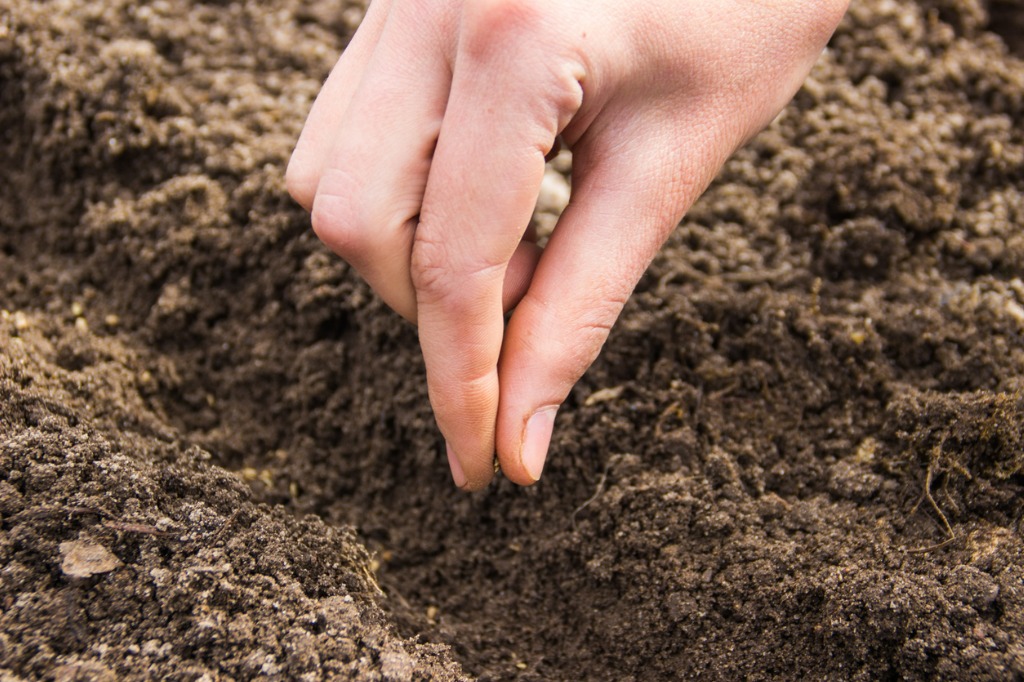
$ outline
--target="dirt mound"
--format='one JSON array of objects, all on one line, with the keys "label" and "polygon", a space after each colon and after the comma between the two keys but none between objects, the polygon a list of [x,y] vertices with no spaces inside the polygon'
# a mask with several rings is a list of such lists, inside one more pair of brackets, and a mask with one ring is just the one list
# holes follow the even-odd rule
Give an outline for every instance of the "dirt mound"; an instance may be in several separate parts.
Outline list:
[{"label": "dirt mound", "polygon": [[255,678],[288,679],[464,679],[441,646],[405,642],[394,634],[377,603],[379,589],[370,571],[370,557],[349,528],[331,528],[315,517],[294,518],[281,508],[257,503],[243,480],[209,463],[211,454],[183,443],[143,396],[153,380],[144,358],[112,340],[92,336],[80,318],[59,322],[6,311],[0,323],[0,434],[0,513],[2,517],[0,604],[0,672],[8,679],[90,680]]},{"label": "dirt mound", "polygon": [[856,2],[793,106],[730,162],[651,266],[599,359],[561,410],[543,482],[525,491],[501,480],[486,493],[468,496],[453,490],[429,411],[414,331],[387,310],[345,265],[321,248],[283,189],[283,167],[316,91],[362,11],[339,1],[105,3],[9,1],[0,12],[0,271],[0,392],[0,562],[0,670],[17,677],[158,676],[441,678],[466,674],[484,679],[880,679],[1010,679],[1024,675],[1022,555],[1024,362],[1024,66],[1010,26],[1022,16],[1004,1]]}]

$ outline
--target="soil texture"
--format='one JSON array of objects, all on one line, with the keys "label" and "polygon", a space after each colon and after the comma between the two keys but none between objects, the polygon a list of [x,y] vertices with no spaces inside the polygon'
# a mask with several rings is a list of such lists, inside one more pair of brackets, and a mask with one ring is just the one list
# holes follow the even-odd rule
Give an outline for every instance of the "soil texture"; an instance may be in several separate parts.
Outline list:
[{"label": "soil texture", "polygon": [[[1023,8],[1006,0],[857,0],[791,107],[730,161],[651,265],[599,358],[560,411],[544,480],[527,490],[501,479],[482,494],[455,491],[431,417],[415,331],[385,307],[345,264],[322,247],[283,187],[284,166],[313,98],[365,9],[345,0],[0,1],[0,679],[719,680],[1024,679],[1024,79]],[[553,162],[535,220],[548,230],[566,199],[569,160]]]}]

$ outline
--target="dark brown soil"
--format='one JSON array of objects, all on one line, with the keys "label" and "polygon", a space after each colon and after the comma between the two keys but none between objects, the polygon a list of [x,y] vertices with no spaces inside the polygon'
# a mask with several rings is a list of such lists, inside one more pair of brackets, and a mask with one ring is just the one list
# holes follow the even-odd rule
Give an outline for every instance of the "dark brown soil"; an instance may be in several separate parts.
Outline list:
[{"label": "dark brown soil", "polygon": [[104,2],[0,2],[0,656],[1,679],[489,679],[557,680],[766,679],[1024,679],[1024,68],[1020,5],[1002,0],[857,0],[809,81],[783,116],[732,160],[654,262],[599,359],[561,410],[545,480],[527,490],[501,480],[484,494],[464,495],[453,489],[429,411],[415,334],[318,242],[283,188],[283,168],[313,96],[362,13],[344,0]]}]

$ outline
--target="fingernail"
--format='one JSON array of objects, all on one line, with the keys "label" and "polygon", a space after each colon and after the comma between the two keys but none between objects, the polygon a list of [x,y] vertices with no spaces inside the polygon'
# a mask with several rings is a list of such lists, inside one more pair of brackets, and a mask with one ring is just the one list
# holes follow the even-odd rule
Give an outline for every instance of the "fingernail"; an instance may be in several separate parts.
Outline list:
[{"label": "fingernail", "polygon": [[529,419],[526,426],[521,453],[521,462],[534,481],[539,480],[543,471],[552,434],[555,419],[559,406],[549,406],[537,410]]},{"label": "fingernail", "polygon": [[453,480],[455,484],[458,488],[462,488],[467,484],[468,480],[463,471],[461,464],[453,452],[449,444],[446,442],[446,448],[447,456]]}]

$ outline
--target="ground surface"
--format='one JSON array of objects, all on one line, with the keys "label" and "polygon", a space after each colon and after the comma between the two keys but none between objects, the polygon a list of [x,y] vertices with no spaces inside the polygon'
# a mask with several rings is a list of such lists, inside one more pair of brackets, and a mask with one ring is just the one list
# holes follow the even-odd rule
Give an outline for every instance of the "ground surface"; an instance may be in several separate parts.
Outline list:
[{"label": "ground surface", "polygon": [[[1024,70],[1020,6],[1003,0],[856,1],[812,77],[782,118],[734,158],[653,263],[599,359],[561,410],[545,480],[525,491],[502,480],[482,495],[454,491],[429,412],[414,331],[388,312],[345,266],[321,247],[282,187],[283,167],[314,95],[361,13],[341,0],[243,2],[1,1],[0,12],[0,671],[1,679],[535,679],[1019,679],[1024,677],[1024,495]],[[557,206],[559,177],[548,184]]]}]

